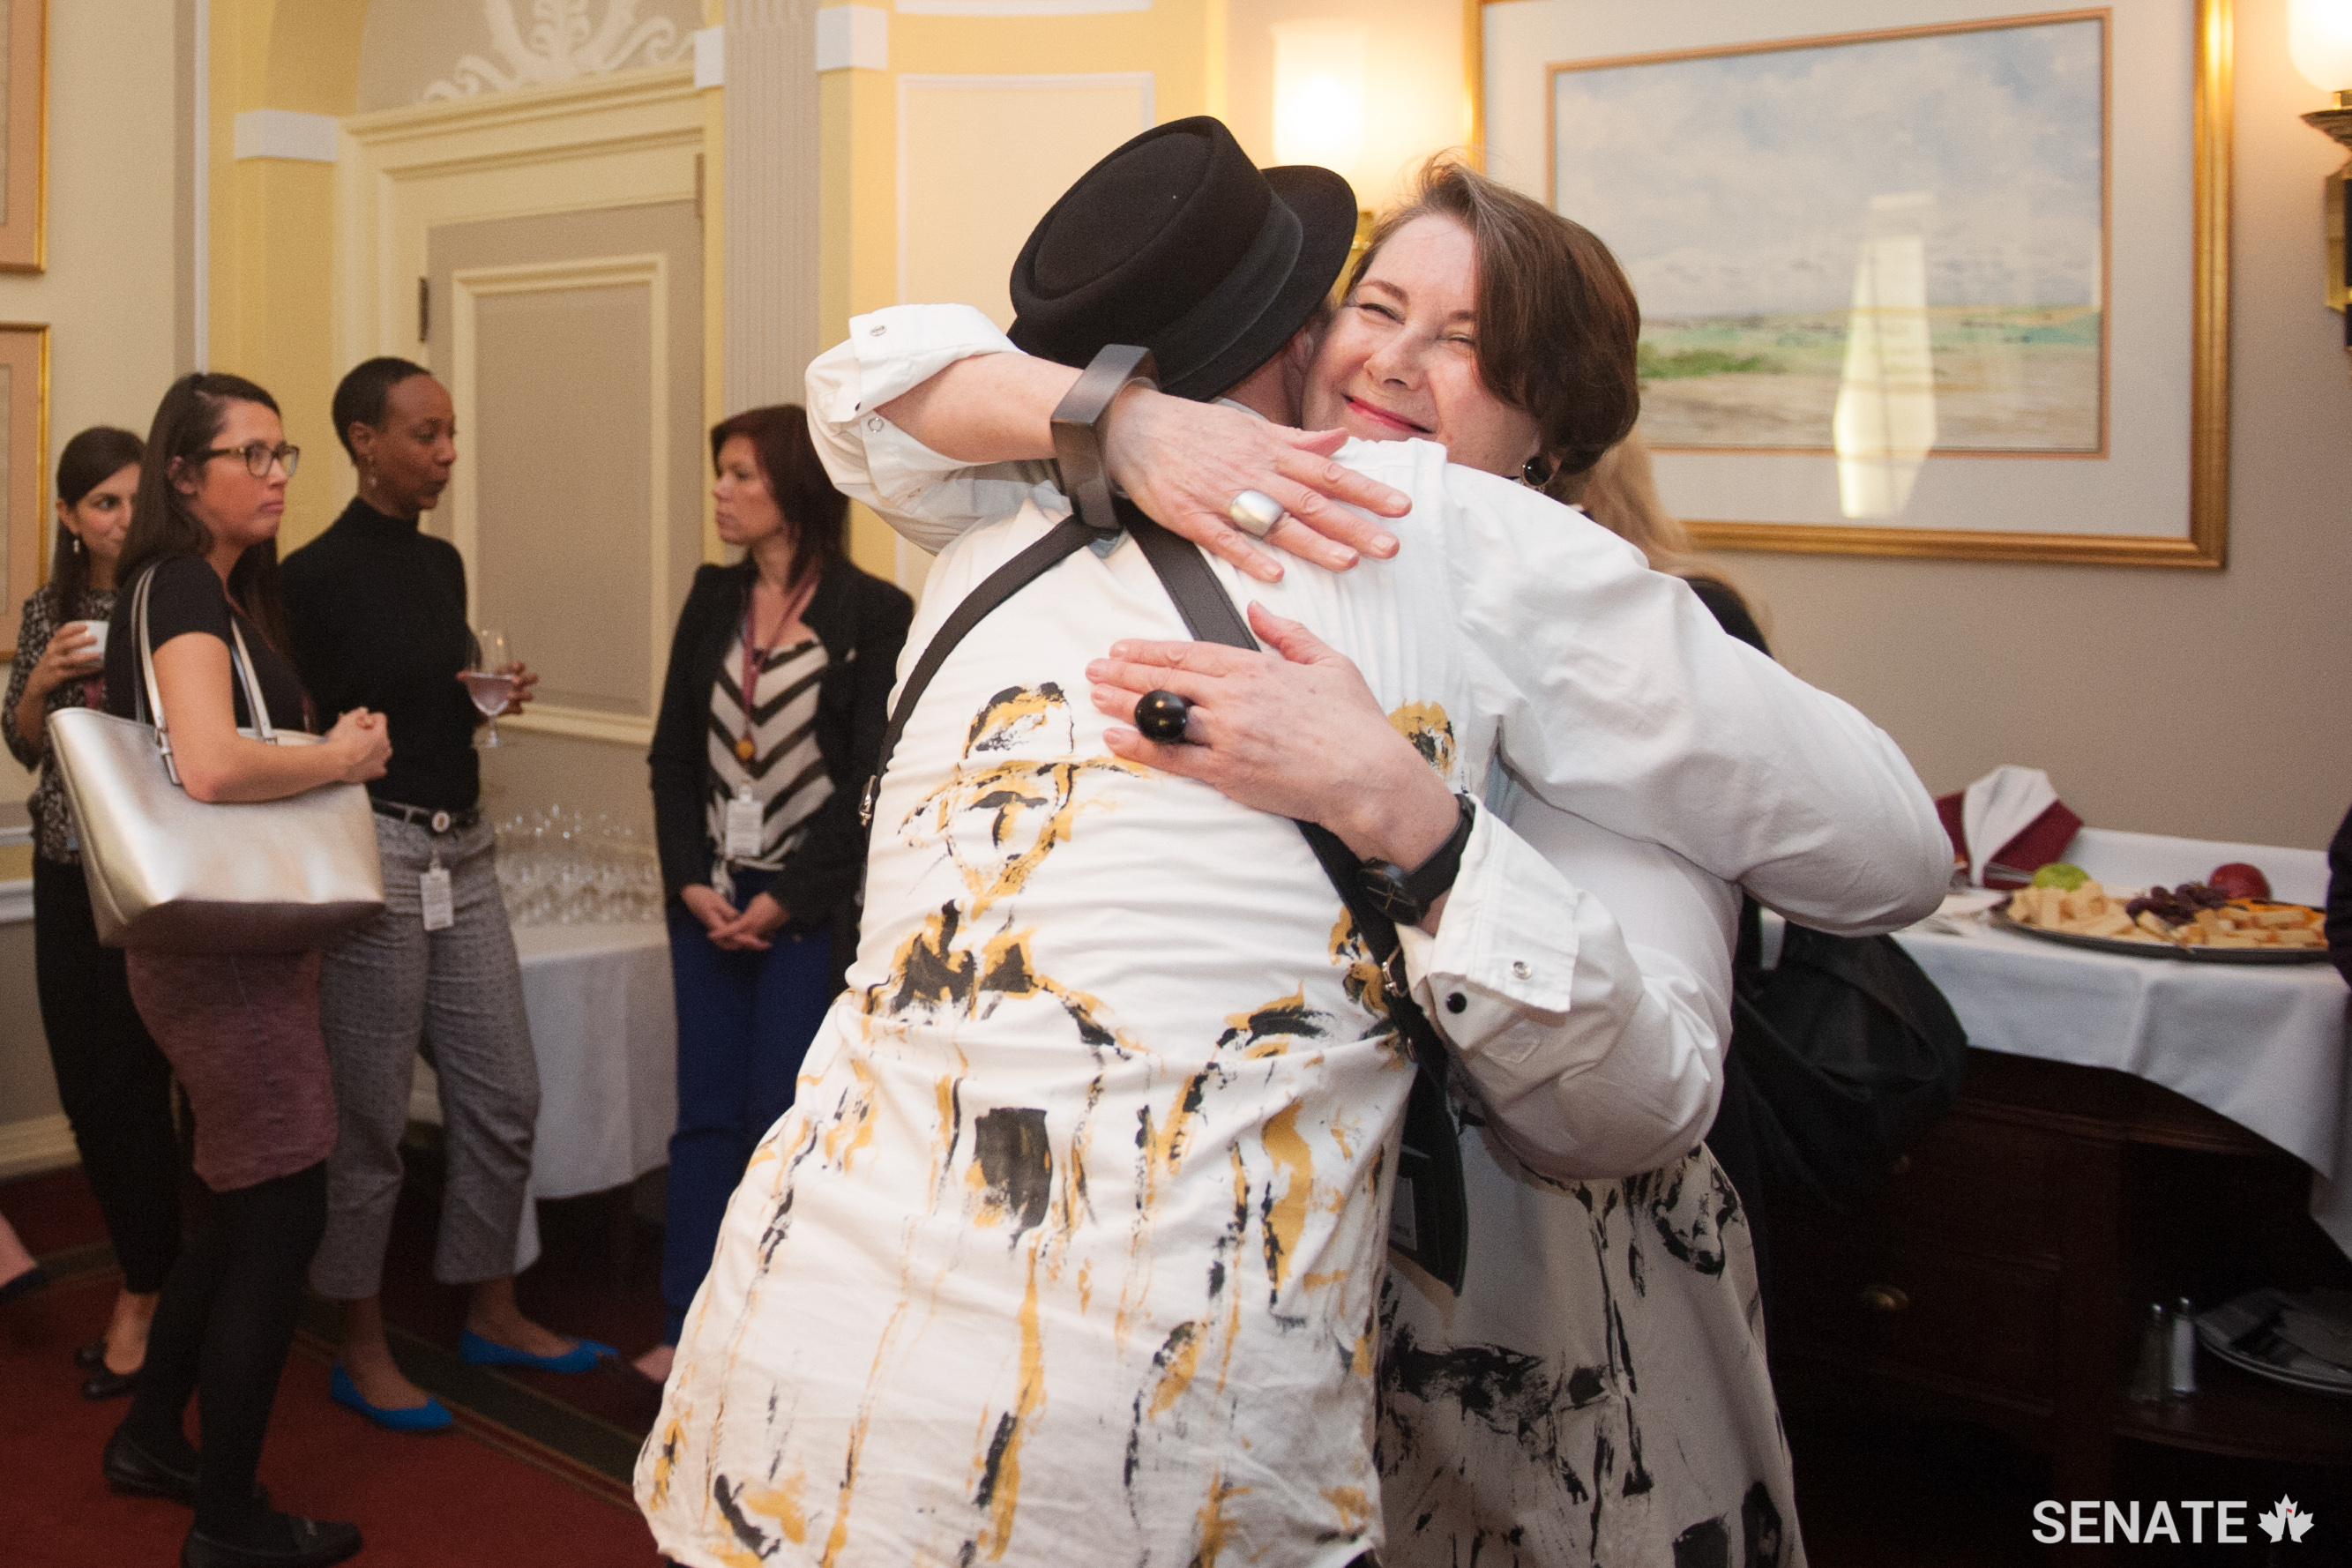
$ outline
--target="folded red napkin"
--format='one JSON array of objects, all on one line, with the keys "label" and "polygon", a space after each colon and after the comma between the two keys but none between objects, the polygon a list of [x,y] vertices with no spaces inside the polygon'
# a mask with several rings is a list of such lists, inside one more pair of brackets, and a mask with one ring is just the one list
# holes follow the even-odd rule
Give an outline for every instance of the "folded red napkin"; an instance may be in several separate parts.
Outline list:
[{"label": "folded red napkin", "polygon": [[[2030,885],[2034,870],[2059,858],[2083,825],[2083,820],[2062,802],[2053,802],[1982,861],[1979,881],[1987,888],[2016,888]],[[1964,792],[1957,792],[1936,799],[1938,814],[1958,861],[1970,861],[1970,851],[1963,826]]]}]

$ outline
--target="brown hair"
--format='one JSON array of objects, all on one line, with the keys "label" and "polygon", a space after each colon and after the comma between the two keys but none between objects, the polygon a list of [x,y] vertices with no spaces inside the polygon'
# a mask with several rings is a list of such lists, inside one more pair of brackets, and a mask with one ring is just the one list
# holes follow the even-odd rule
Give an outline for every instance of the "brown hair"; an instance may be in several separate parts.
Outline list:
[{"label": "brown hair", "polygon": [[751,442],[761,472],[773,500],[795,534],[788,587],[843,558],[847,498],[832,485],[809,434],[807,415],[801,405],[787,404],[753,408],[735,415],[711,427],[710,441],[714,472],[727,440],[740,436]]},{"label": "brown hair", "polygon": [[[123,468],[140,463],[144,447],[133,432],[102,426],[84,429],[69,440],[60,452],[56,473],[56,500],[68,509],[77,506],[90,491]],[[60,520],[56,523],[47,589],[52,618],[61,620],[70,617],[89,584],[89,558],[87,550]]]},{"label": "brown hair", "polygon": [[1402,205],[1381,217],[1349,281],[1351,292],[1388,239],[1405,225],[1426,216],[1448,216],[1470,231],[1475,246],[1477,360],[1481,380],[1493,396],[1532,416],[1539,427],[1546,491],[1560,495],[1632,428],[1640,408],[1635,345],[1640,331],[1640,307],[1608,247],[1586,228],[1463,164],[1454,153],[1439,153],[1422,165]]},{"label": "brown hair", "polygon": [[[195,515],[172,482],[173,464],[194,464],[219,435],[231,403],[249,402],[280,412],[271,394],[249,380],[226,373],[196,373],[175,381],[160,402],[148,437],[132,517],[117,569],[118,587],[127,589],[138,571],[170,555],[208,556],[214,542],[210,529]],[[277,649],[288,647],[279,584],[277,543],[274,537],[247,546],[239,555],[226,583],[228,595]]]}]

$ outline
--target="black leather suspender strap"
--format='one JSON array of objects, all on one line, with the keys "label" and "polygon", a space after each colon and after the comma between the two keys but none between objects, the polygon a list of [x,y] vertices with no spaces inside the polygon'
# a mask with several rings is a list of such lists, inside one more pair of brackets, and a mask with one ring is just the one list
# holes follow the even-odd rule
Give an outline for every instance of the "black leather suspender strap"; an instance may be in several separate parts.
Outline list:
[{"label": "black leather suspender strap", "polygon": [[[1338,836],[1317,823],[1297,823],[1381,968],[1388,1012],[1411,1048],[1418,1068],[1408,1101],[1390,1244],[1458,1294],[1464,1282],[1467,1246],[1466,1196],[1457,1132],[1446,1093],[1447,1048],[1409,992],[1395,923],[1374,905],[1360,880],[1361,862]],[[1253,649],[1258,647],[1241,615],[1196,546],[1166,530],[1122,499],[1117,514],[1149,560],[1196,640]]]},{"label": "black leather suspender strap", "polygon": [[998,605],[1053,565],[1098,535],[1074,514],[1010,560],[972,589],[934,635],[904,684],[887,723],[872,775],[868,778],[860,807],[861,825],[870,826],[879,784],[912,710],[945,658],[972,628]]}]

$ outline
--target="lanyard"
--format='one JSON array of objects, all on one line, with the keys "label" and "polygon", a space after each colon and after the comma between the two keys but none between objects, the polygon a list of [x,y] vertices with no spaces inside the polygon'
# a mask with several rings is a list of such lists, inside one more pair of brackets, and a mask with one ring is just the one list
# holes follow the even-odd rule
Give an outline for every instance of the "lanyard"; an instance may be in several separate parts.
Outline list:
[{"label": "lanyard", "polygon": [[733,751],[740,761],[749,763],[757,752],[752,734],[752,712],[756,682],[766,650],[756,647],[753,641],[752,609],[747,606],[742,637],[743,659],[740,690],[743,731],[734,743]]},{"label": "lanyard", "polygon": [[[742,628],[742,671],[740,687],[740,704],[743,717],[743,733],[734,742],[733,751],[738,759],[749,764],[757,752],[752,734],[752,717],[756,683],[769,648],[755,646],[756,585],[748,596]],[[777,624],[779,636],[812,597],[815,584],[814,574],[786,603],[785,612]]]}]

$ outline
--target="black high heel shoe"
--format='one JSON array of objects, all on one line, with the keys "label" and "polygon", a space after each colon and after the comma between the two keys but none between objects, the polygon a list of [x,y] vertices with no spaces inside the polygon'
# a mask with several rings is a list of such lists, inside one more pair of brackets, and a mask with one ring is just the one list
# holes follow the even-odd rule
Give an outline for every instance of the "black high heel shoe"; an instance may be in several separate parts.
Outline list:
[{"label": "black high heel shoe", "polygon": [[130,1394],[133,1392],[141,1368],[119,1374],[105,1365],[101,1355],[99,1364],[83,1382],[80,1392],[83,1398],[94,1402],[100,1402]]}]

